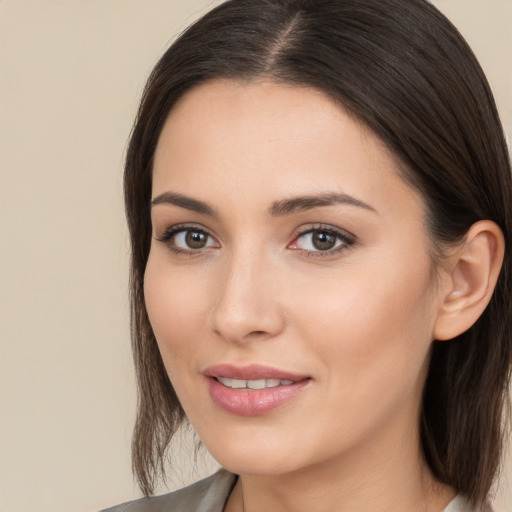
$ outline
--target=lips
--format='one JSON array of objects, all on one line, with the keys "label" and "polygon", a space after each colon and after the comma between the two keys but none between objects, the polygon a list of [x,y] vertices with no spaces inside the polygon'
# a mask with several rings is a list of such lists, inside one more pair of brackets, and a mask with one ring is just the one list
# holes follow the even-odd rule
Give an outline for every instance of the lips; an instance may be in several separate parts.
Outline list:
[{"label": "lips", "polygon": [[308,376],[295,374],[270,367],[255,365],[241,367],[223,364],[214,366],[206,369],[203,374],[208,378],[208,387],[210,396],[213,402],[226,412],[243,416],[254,416],[264,414],[285,404],[297,396],[307,387],[311,380]]}]

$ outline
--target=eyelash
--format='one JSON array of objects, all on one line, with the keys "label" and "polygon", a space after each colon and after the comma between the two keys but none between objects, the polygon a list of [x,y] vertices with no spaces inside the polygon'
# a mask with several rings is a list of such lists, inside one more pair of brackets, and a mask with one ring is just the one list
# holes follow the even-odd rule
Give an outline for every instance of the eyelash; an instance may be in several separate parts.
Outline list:
[{"label": "eyelash", "polygon": [[[314,251],[297,248],[291,249],[301,252],[306,258],[311,258],[332,256],[353,246],[356,242],[356,237],[329,225],[319,224],[304,229],[297,234],[290,245],[294,244],[301,238],[309,234],[317,232],[325,233],[333,236],[341,242],[339,246],[325,251],[319,250]],[[208,237],[213,238],[206,230],[194,225],[176,225],[166,230],[162,236],[156,238],[157,241],[164,244],[174,253],[181,256],[195,256],[200,255],[203,251],[212,248],[208,247],[200,249],[183,249],[173,244],[173,237],[181,233],[189,231],[202,234]]]}]

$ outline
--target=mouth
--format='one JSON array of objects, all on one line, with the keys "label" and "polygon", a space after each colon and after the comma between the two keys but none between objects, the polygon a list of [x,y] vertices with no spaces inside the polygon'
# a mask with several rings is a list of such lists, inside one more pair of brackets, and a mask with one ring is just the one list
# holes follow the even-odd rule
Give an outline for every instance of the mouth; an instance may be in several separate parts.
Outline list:
[{"label": "mouth", "polygon": [[238,379],[232,379],[224,377],[216,377],[216,380],[223,385],[232,389],[243,389],[258,390],[270,388],[274,388],[280,386],[288,386],[292,385],[296,382],[292,380],[288,380],[272,379],[273,378],[265,379],[248,380]]},{"label": "mouth", "polygon": [[312,380],[310,376],[299,375],[273,368],[259,365],[253,365],[242,367],[224,364],[208,368],[203,373],[207,377],[209,394],[213,402],[224,411],[241,416],[255,416],[267,413],[285,404],[301,394],[308,386]]}]

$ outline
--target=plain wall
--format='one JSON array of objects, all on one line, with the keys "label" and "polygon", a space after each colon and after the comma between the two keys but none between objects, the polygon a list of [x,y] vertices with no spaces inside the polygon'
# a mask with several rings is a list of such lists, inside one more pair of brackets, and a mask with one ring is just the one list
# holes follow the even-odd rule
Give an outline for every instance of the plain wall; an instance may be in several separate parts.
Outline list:
[{"label": "plain wall", "polygon": [[[91,511],[139,496],[130,472],[130,438],[136,399],[129,343],[127,289],[128,244],[123,212],[121,176],[124,150],[146,76],[171,39],[198,15],[217,2],[202,0],[0,0],[0,447],[0,512],[70,512]],[[435,3],[451,18],[472,45],[491,81],[510,141],[512,130],[512,2],[508,0],[439,0]],[[169,487],[174,488],[208,473],[214,466],[206,459],[194,470],[190,438],[180,454],[184,472],[170,474]],[[495,502],[496,512],[512,512],[512,488],[509,482]],[[512,456],[508,457],[508,475],[502,478],[503,483],[512,481]]]}]

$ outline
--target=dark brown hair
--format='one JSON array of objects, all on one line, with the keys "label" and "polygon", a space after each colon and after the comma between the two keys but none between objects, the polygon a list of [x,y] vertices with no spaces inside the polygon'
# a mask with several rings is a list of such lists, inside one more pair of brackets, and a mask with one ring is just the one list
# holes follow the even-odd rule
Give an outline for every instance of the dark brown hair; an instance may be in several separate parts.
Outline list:
[{"label": "dark brown hair", "polygon": [[125,201],[132,246],[131,287],[132,340],[139,387],[138,411],[133,440],[133,466],[143,492],[151,495],[157,476],[164,470],[163,463],[171,437],[185,418],[161,359],[144,304],[143,278],[151,240],[150,207],[153,155],[165,120],[176,102],[190,89],[207,81],[222,78],[245,81],[261,78],[316,88],[334,99],[380,137],[401,163],[405,178],[422,194],[428,209],[428,227],[435,255],[441,258],[443,245],[460,242],[471,225],[481,219],[492,219],[503,229],[506,246],[505,260],[491,303],[473,327],[453,341],[433,343],[430,367],[424,391],[420,429],[424,456],[435,477],[466,495],[474,505],[485,500],[499,466],[505,426],[504,416],[512,358],[511,255],[512,188],[509,157],[494,100],[484,75],[471,50],[453,25],[425,0],[229,0],[212,10],[180,36],[159,61],[148,80],[129,145],[125,173]]}]

